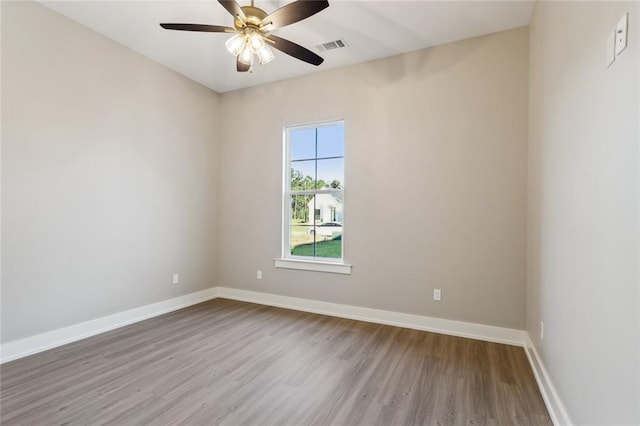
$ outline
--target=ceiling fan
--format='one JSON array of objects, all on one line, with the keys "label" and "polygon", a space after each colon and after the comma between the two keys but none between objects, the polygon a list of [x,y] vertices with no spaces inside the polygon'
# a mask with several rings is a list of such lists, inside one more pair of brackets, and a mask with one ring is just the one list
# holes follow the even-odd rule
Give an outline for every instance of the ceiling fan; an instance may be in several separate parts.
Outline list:
[{"label": "ceiling fan", "polygon": [[298,0],[282,7],[269,14],[261,9],[254,6],[254,0],[251,0],[251,6],[241,6],[234,0],[217,0],[234,18],[233,27],[199,24],[175,23],[160,23],[161,27],[170,30],[234,33],[232,37],[226,41],[226,46],[230,53],[236,56],[236,68],[238,72],[252,71],[254,56],[258,58],[259,64],[265,64],[275,59],[270,46],[298,59],[317,66],[323,62],[323,58],[302,46],[288,40],[272,35],[271,31],[305,19],[321,11],[329,6],[328,0]]}]

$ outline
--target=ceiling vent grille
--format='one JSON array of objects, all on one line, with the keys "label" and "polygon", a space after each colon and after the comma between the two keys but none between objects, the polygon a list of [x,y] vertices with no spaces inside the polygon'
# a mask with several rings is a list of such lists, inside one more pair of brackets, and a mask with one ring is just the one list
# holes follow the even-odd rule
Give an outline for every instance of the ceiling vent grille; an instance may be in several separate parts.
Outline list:
[{"label": "ceiling vent grille", "polygon": [[315,46],[318,51],[323,52],[344,48],[348,46],[345,40],[343,39],[340,39],[336,40],[320,44]]}]

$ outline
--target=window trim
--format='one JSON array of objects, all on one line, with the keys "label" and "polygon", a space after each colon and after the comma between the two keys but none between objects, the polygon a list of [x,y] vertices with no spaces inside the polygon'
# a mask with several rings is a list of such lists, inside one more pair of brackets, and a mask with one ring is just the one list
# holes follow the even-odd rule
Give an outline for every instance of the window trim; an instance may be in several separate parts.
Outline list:
[{"label": "window trim", "polygon": [[340,263],[309,260],[306,258],[275,258],[274,260],[276,268],[290,269],[332,273],[350,275],[351,271],[352,265],[341,262]]},{"label": "window trim", "polygon": [[[346,128],[344,119],[335,119],[298,125],[292,124],[283,127],[283,165],[282,169],[283,175],[282,183],[281,248],[281,257],[274,259],[276,268],[281,268],[347,274],[351,274],[351,265],[344,262],[344,227],[341,240],[341,258],[332,258],[290,255],[290,234],[289,217],[290,213],[288,203],[291,194],[290,181],[291,156],[290,141],[290,131],[295,130],[303,130],[336,125],[342,125],[346,135]],[[343,228],[345,224],[344,204],[345,186],[343,175],[342,190],[336,190],[331,188],[317,189],[305,191],[296,191],[295,195],[312,195],[325,193],[332,194],[341,193],[343,202],[342,220]],[[346,151],[341,158],[346,159]]]}]

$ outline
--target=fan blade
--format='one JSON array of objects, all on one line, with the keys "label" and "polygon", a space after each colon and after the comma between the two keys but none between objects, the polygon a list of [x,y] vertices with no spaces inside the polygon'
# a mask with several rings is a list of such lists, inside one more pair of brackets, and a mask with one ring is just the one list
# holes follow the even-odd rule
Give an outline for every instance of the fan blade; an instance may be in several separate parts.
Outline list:
[{"label": "fan blade", "polygon": [[237,59],[237,72],[245,72],[249,71],[251,66],[240,62],[239,57]]},{"label": "fan blade", "polygon": [[237,31],[234,28],[221,26],[198,24],[190,24],[168,23],[161,23],[160,26],[165,29],[172,30],[192,31],[207,32],[233,32]]},{"label": "fan blade", "polygon": [[299,0],[286,5],[278,9],[266,17],[262,21],[264,27],[270,23],[269,30],[286,26],[305,19],[321,11],[329,6],[328,0]]},{"label": "fan blade", "polygon": [[233,17],[239,16],[242,22],[246,23],[247,18],[244,12],[239,5],[235,0],[217,0]]},{"label": "fan blade", "polygon": [[285,53],[298,59],[316,66],[320,65],[324,60],[323,58],[309,50],[297,44],[290,41],[270,34],[265,38],[270,41],[273,47]]}]

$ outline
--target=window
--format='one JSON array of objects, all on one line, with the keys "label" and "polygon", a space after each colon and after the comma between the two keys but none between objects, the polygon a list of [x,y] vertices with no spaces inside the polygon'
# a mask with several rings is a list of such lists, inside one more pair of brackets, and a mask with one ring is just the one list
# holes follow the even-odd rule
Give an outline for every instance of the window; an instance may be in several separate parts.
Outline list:
[{"label": "window", "polygon": [[[316,266],[320,263],[327,263],[343,265],[343,260],[344,174],[344,124],[341,120],[317,124],[285,127],[284,158],[283,259],[278,259],[275,266],[284,267],[292,267],[290,263],[282,262],[286,260],[314,262],[314,268],[300,267],[300,263],[295,263],[295,269],[325,270]],[[328,272],[350,273],[334,268],[328,268]]]}]

